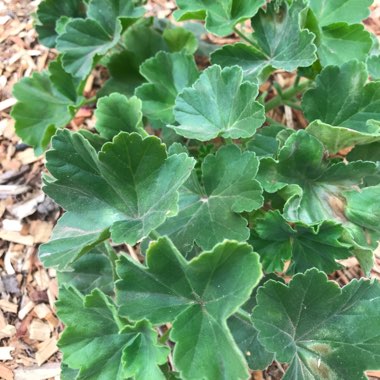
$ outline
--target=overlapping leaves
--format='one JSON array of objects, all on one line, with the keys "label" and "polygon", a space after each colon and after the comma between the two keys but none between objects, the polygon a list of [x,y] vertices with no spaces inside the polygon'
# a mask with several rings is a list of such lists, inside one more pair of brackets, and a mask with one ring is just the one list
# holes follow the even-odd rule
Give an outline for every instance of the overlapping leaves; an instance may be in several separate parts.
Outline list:
[{"label": "overlapping leaves", "polygon": [[226,322],[228,317],[236,311],[238,307],[248,299],[251,292],[261,277],[261,270],[258,257],[247,244],[228,241],[218,245],[209,252],[205,252],[188,263],[167,238],[163,238],[152,243],[147,253],[147,267],[137,264],[127,257],[122,257],[119,262],[117,271],[121,280],[117,282],[117,296],[121,314],[133,320],[147,319],[156,325],[166,322],[174,322],[170,336],[176,344],[174,350],[174,362],[184,380],[205,378],[210,379],[227,378],[248,379],[248,371],[243,357],[232,337]]},{"label": "overlapping leaves", "polygon": [[49,171],[53,177],[45,180],[44,191],[48,194],[68,212],[60,219],[50,242],[41,247],[40,256],[45,265],[64,267],[68,265],[99,242],[111,236],[114,241],[120,243],[126,242],[133,245],[163,223],[168,216],[177,213],[178,189],[188,178],[195,162],[184,153],[168,157],[164,146],[156,136],[143,138],[135,133],[130,134],[122,132],[114,138],[113,142],[105,144],[99,154],[81,134],[65,131],[59,132],[53,140],[53,149],[47,153]]}]

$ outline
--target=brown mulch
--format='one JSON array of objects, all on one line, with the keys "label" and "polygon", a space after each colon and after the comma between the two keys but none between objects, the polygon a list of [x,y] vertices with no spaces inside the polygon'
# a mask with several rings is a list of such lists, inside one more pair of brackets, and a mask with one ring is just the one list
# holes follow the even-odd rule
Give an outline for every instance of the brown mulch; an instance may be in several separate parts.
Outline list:
[{"label": "brown mulch", "polygon": [[[39,1],[21,0],[0,0],[0,256],[0,379],[11,380],[26,380],[59,379],[61,357],[56,345],[62,326],[55,315],[54,306],[58,291],[55,271],[44,269],[38,259],[37,254],[38,244],[48,241],[52,229],[60,213],[58,208],[41,190],[41,174],[44,169],[44,157],[34,157],[33,150],[22,143],[14,133],[14,123],[9,114],[12,106],[15,102],[12,96],[12,86],[21,78],[30,76],[33,71],[42,71],[56,54],[38,44],[32,21],[32,15]],[[334,278],[342,285],[347,283],[352,279],[363,275],[355,259],[345,261],[346,269],[336,272]],[[174,1],[149,1],[149,11],[163,17],[168,17],[174,9]],[[290,127],[294,122],[301,125],[305,122],[300,114],[286,107],[284,114],[274,116]],[[284,369],[278,364],[274,364],[268,371],[253,373],[253,379],[280,379]],[[373,10],[372,17],[365,22],[368,27],[380,36],[380,0]],[[76,128],[85,123],[87,127],[91,126],[92,110],[85,108],[80,110],[72,126]],[[91,96],[99,76],[96,74],[89,79],[86,88],[86,93]],[[285,85],[293,79],[289,75],[278,73],[278,80]],[[371,275],[380,279],[380,259]]]}]

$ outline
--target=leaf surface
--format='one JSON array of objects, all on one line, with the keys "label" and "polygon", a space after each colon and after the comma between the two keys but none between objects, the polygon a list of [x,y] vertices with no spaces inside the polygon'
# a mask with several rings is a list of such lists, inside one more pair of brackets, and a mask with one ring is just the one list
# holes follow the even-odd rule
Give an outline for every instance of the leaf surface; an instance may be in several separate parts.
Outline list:
[{"label": "leaf surface", "polygon": [[[174,350],[174,362],[183,379],[248,379],[248,371],[244,358],[233,339],[226,322],[228,317],[234,313],[238,307],[248,299],[251,292],[261,277],[261,272],[258,257],[249,245],[230,241],[217,245],[211,252],[205,252],[190,262],[186,261],[183,257],[167,238],[162,238],[151,244],[147,254],[147,268],[138,264],[123,256],[118,263],[118,274],[121,279],[117,284],[117,298],[120,305],[120,313],[134,320],[145,318],[156,324],[167,322],[173,322],[171,338],[176,344]],[[209,347],[219,347],[216,351]]]},{"label": "leaf surface", "polygon": [[[104,380],[108,379],[123,380],[130,376],[135,376],[135,380],[146,380],[153,379],[164,380],[164,377],[157,364],[165,364],[169,348],[157,345],[157,335],[148,322],[142,320],[133,326],[126,325],[126,321],[118,317],[116,308],[112,301],[99,290],[95,290],[89,295],[84,297],[74,288],[68,287],[60,289],[60,296],[56,305],[59,317],[65,323],[66,327],[59,341],[59,346],[64,356],[64,362],[72,368],[80,370],[76,378],[78,380],[90,379],[97,380]],[[156,377],[149,378],[148,375],[152,375]]]},{"label": "leaf surface", "polygon": [[237,146],[227,146],[222,148],[214,155],[208,155],[202,165],[202,185],[198,180],[195,172],[180,190],[179,214],[169,219],[157,230],[163,235],[168,235],[181,252],[185,253],[190,251],[195,241],[202,249],[210,249],[216,244],[226,239],[235,239],[241,241],[247,240],[249,236],[246,219],[239,214],[245,211],[252,211],[261,207],[263,203],[262,188],[255,178],[258,168],[258,160],[253,152],[241,152]]},{"label": "leaf surface", "polygon": [[380,321],[377,317],[380,304],[380,283],[363,280],[354,280],[341,290],[335,282],[328,281],[325,274],[314,269],[302,274],[296,275],[288,285],[273,281],[267,282],[258,292],[258,305],[253,312],[253,323],[259,331],[259,339],[268,350],[274,352],[278,361],[289,363],[289,367],[284,377],[285,380],[295,379],[299,380],[324,379],[365,379],[364,370],[378,370],[380,361]]},{"label": "leaf surface", "polygon": [[269,272],[283,272],[285,261],[291,260],[291,264],[288,270],[291,274],[305,271],[314,267],[327,273],[331,273],[341,268],[341,265],[336,262],[336,260],[345,259],[353,255],[349,245],[343,242],[344,234],[344,229],[337,223],[330,221],[325,221],[318,225],[310,226],[300,223],[296,223],[292,226],[288,224],[281,214],[277,211],[268,211],[263,218],[257,219],[255,225],[255,233],[250,241],[255,249],[260,255],[264,271]]},{"label": "leaf surface", "polygon": [[48,194],[67,211],[59,223],[50,242],[42,246],[40,256],[46,266],[54,265],[62,268],[68,265],[88,250],[90,245],[98,242],[100,238],[106,239],[109,228],[113,242],[120,243],[126,242],[133,245],[160,225],[170,215],[176,214],[178,210],[178,188],[188,179],[195,162],[184,153],[167,157],[166,149],[159,139],[153,136],[144,138],[135,133],[130,134],[122,132],[110,143],[105,144],[99,154],[81,134],[62,131],[53,138],[53,149],[47,153],[47,167],[54,178],[45,182],[44,191]]},{"label": "leaf surface", "polygon": [[192,85],[197,79],[199,75],[196,65],[192,56],[182,53],[175,53],[159,52],[156,56],[144,62],[140,69],[141,74],[149,81],[136,89],[136,94],[143,102],[143,109],[144,115],[151,119],[160,121],[164,123],[170,123],[174,122],[173,110],[176,97],[183,89]]},{"label": "leaf surface", "polygon": [[303,67],[311,65],[316,59],[316,47],[314,44],[315,35],[304,29],[301,29],[300,22],[300,14],[306,6],[302,0],[297,0],[289,7],[286,2],[283,2],[278,12],[277,11],[274,2],[268,4],[266,11],[262,10],[251,20],[252,26],[255,32],[250,36],[256,44],[252,46],[241,43],[230,45],[226,45],[212,54],[212,62],[220,65],[223,67],[237,65],[242,67],[244,74],[244,78],[253,81],[257,81],[263,71],[268,73],[274,69],[280,69],[292,71],[299,67]]},{"label": "leaf surface", "polygon": [[206,29],[210,32],[220,36],[224,36],[232,33],[234,26],[238,23],[250,18],[256,14],[260,7],[265,4],[265,0],[223,0],[219,1],[201,0],[177,0],[177,6],[180,8],[174,14],[175,18],[179,21],[195,18],[206,19]]},{"label": "leaf surface", "polygon": [[340,67],[332,66],[325,68],[317,78],[315,88],[307,91],[303,98],[302,105],[305,114],[309,121],[316,121],[307,128],[308,132],[316,136],[323,142],[330,152],[334,153],[342,149],[358,144],[366,144],[380,140],[380,84],[376,82],[366,83],[368,76],[364,63],[360,63],[356,61],[351,61]]},{"label": "leaf surface", "polygon": [[172,127],[179,135],[189,138],[205,141],[221,136],[225,138],[240,138],[252,136],[255,132],[265,121],[264,109],[262,105],[255,100],[258,94],[258,87],[255,83],[243,82],[243,72],[238,66],[222,69],[218,66],[214,65],[205,70],[191,88],[186,88],[177,97],[174,110],[175,120],[180,124]]}]

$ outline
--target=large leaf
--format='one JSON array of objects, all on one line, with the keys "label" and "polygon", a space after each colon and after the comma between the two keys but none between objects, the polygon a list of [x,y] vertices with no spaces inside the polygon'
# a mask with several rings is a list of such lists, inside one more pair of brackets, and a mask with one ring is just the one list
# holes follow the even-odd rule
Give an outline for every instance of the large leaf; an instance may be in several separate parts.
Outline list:
[{"label": "large leaf", "polygon": [[278,11],[274,2],[268,4],[266,11],[262,10],[252,19],[252,26],[255,32],[250,37],[256,42],[255,46],[239,43],[232,45],[226,45],[212,54],[212,62],[219,64],[224,67],[235,65],[241,66],[244,72],[244,77],[252,81],[257,81],[257,79],[264,70],[268,73],[274,69],[280,69],[292,71],[299,67],[305,67],[311,65],[316,59],[316,47],[313,42],[315,38],[314,34],[300,28],[300,14],[306,6],[302,0],[297,0],[289,7],[286,2],[283,2]]},{"label": "large leaf", "polygon": [[194,242],[204,249],[210,249],[216,244],[227,238],[242,241],[247,240],[249,236],[249,231],[246,220],[239,213],[256,210],[261,207],[263,203],[262,190],[260,185],[255,179],[258,168],[258,160],[253,152],[246,152],[242,153],[238,147],[232,145],[221,148],[215,155],[208,155],[202,165],[202,184],[200,184],[195,172],[180,190],[180,209],[178,215],[168,219],[158,230],[161,234],[169,236],[177,247],[184,253],[190,251]]},{"label": "large leaf", "polygon": [[338,224],[331,221],[325,221],[320,224],[312,226],[305,225],[301,223],[295,223],[290,226],[278,211],[270,211],[265,213],[263,219],[257,219],[255,225],[255,233],[250,241],[255,249],[260,255],[264,271],[269,272],[283,272],[285,261],[291,260],[291,264],[288,270],[289,273],[295,273],[302,272],[314,267],[327,273],[331,273],[342,267],[335,260],[345,259],[353,255],[349,245],[344,242],[344,238],[345,230]]},{"label": "large leaf", "polygon": [[68,0],[64,1],[48,0],[44,0],[39,4],[37,12],[37,21],[35,27],[36,30],[39,35],[39,41],[46,46],[50,48],[55,47],[57,35],[56,28],[57,22],[61,17],[76,18],[81,18],[85,16],[85,7],[82,0]]},{"label": "large leaf", "polygon": [[63,64],[66,71],[77,77],[84,78],[89,73],[99,57],[106,54],[110,49],[116,45],[120,38],[123,28],[123,24],[130,22],[142,16],[145,11],[141,8],[135,8],[133,2],[126,0],[93,0],[89,2],[88,11],[88,18],[84,20],[80,19],[75,19],[68,22],[63,33],[57,38],[57,49],[63,54],[62,59]]},{"label": "large leaf", "polygon": [[137,380],[149,380],[153,379],[164,380],[164,376],[157,365],[166,363],[169,348],[157,345],[157,335],[148,322],[142,321],[132,326],[127,325],[125,320],[118,317],[116,308],[112,301],[99,290],[94,290],[88,297],[83,297],[74,287],[61,288],[58,302],[56,303],[58,315],[66,326],[59,342],[59,346],[64,356],[64,361],[69,367],[80,370],[76,378],[78,380],[90,379],[95,380],[103,380],[107,379],[122,380],[132,376]]},{"label": "large leaf", "polygon": [[173,110],[176,97],[184,88],[192,85],[197,79],[199,74],[193,57],[183,53],[175,53],[159,52],[156,56],[144,62],[140,69],[141,74],[150,82],[145,84],[136,89],[136,94],[143,102],[143,109],[144,115],[151,119],[160,121],[164,123],[170,123],[174,122]]},{"label": "large leaf", "polygon": [[307,224],[315,224],[325,220],[333,219],[339,222],[346,221],[343,215],[344,203],[344,192],[355,189],[362,183],[364,177],[373,174],[376,170],[376,165],[371,162],[358,161],[347,164],[340,162],[332,164],[324,158],[324,147],[316,138],[302,130],[289,137],[280,152],[277,161],[271,158],[263,158],[261,161],[258,179],[266,191],[272,193],[285,188],[288,184],[287,193],[288,199],[284,209],[285,217],[289,220],[303,222]]},{"label": "large leaf", "polygon": [[180,135],[189,138],[205,141],[221,136],[225,138],[233,138],[250,137],[265,122],[265,115],[263,106],[255,100],[258,93],[258,86],[253,83],[243,81],[243,71],[237,66],[221,70],[220,66],[213,65],[202,73],[197,82],[190,88],[186,88],[177,98],[174,111],[175,118],[179,125],[171,127]]},{"label": "large leaf", "polygon": [[177,20],[180,21],[194,18],[198,19],[202,19],[206,18],[206,29],[210,32],[220,36],[224,36],[232,33],[235,25],[240,22],[250,18],[256,14],[260,7],[265,4],[265,0],[222,0],[218,1],[202,0],[177,0],[177,6],[180,8],[174,14]]},{"label": "large leaf", "polygon": [[370,15],[369,7],[373,2],[373,0],[309,0],[310,7],[315,14],[321,26],[324,26],[339,22],[345,22],[350,24],[359,23]]},{"label": "large leaf", "polygon": [[118,93],[114,93],[109,96],[101,98],[98,102],[96,112],[95,110],[96,122],[95,127],[102,137],[107,139],[111,139],[121,131],[130,132],[136,132],[144,136],[146,133],[143,128],[142,119],[141,102],[136,96],[129,99],[123,95]]},{"label": "large leaf", "polygon": [[72,269],[69,271],[61,271],[57,273],[57,277],[60,284],[64,284],[68,286],[72,286],[78,290],[83,294],[89,294],[93,289],[98,289],[107,294],[111,295],[114,290],[114,283],[112,266],[110,260],[115,259],[115,254],[110,246],[106,244],[103,244],[81,257],[74,263],[72,265]]},{"label": "large leaf", "polygon": [[54,178],[45,182],[44,191],[63,207],[67,212],[60,221],[53,235],[53,240],[41,247],[40,256],[46,266],[56,265],[62,268],[74,261],[79,256],[89,250],[89,246],[99,241],[100,237],[107,238],[108,228],[114,242],[134,244],[162,224],[167,217],[178,212],[178,188],[188,179],[195,162],[184,153],[168,157],[164,146],[157,137],[143,138],[135,133],[130,134],[122,132],[110,143],[105,144],[99,154],[81,134],[63,131],[54,137],[52,150],[47,153],[47,167]]},{"label": "large leaf", "polygon": [[228,241],[216,246],[212,251],[203,253],[191,261],[187,262],[167,238],[162,238],[156,242],[152,243],[147,253],[147,267],[142,266],[123,256],[118,263],[118,274],[121,279],[117,284],[117,297],[120,308],[120,313],[134,320],[145,318],[156,324],[174,322],[170,336],[176,344],[174,350],[174,360],[176,367],[181,373],[181,378],[185,380],[202,379],[248,379],[248,370],[244,358],[233,339],[225,321],[248,299],[251,292],[261,277],[261,270],[258,257],[249,245]]},{"label": "large leaf", "polygon": [[309,90],[303,97],[302,106],[309,121],[316,121],[307,128],[308,132],[314,135],[325,144],[329,151],[334,153],[344,148],[358,144],[365,144],[380,140],[380,86],[378,82],[366,83],[368,76],[364,63],[360,63],[356,61],[351,61],[340,67],[334,66],[325,68],[316,80],[316,88]]},{"label": "large leaf", "polygon": [[377,315],[380,305],[380,283],[365,280],[353,281],[341,290],[336,283],[327,280],[326,275],[314,269],[302,274],[296,275],[288,286],[274,281],[267,282],[258,292],[258,305],[253,312],[254,324],[259,331],[259,339],[269,351],[274,352],[278,361],[289,363],[289,367],[283,380],[340,379],[365,380],[364,370],[380,370],[380,320]]},{"label": "large leaf", "polygon": [[35,150],[36,155],[40,155],[49,144],[51,138],[57,129],[65,127],[71,120],[83,101],[83,97],[77,95],[77,90],[78,82],[73,79],[70,75],[63,71],[60,60],[52,62],[49,66],[49,71],[44,71],[41,73],[34,73],[30,78],[24,78],[14,86],[13,93],[18,102],[14,107],[12,111],[12,117],[16,120],[15,128],[18,135],[22,138],[24,142],[32,146]]}]

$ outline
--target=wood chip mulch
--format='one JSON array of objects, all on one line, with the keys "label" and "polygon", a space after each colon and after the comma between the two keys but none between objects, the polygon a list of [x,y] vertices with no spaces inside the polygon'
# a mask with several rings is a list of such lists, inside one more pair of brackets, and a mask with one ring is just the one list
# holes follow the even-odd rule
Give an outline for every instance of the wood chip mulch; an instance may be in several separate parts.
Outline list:
[{"label": "wood chip mulch", "polygon": [[[21,0],[0,0],[0,296],[0,379],[9,380],[27,380],[60,379],[60,355],[56,344],[63,327],[55,315],[54,305],[58,291],[55,270],[45,270],[37,258],[38,244],[48,241],[53,227],[61,212],[57,206],[41,191],[41,174],[44,170],[44,157],[35,157],[32,149],[22,143],[14,133],[14,123],[9,114],[15,100],[12,96],[12,87],[19,80],[45,68],[48,62],[55,57],[55,53],[38,44],[32,18],[39,1]],[[355,259],[345,261],[346,269],[336,272],[334,278],[342,285],[363,275]],[[284,370],[280,364],[275,363],[266,372],[253,372],[252,379],[259,380],[280,379]],[[149,1],[149,9],[163,17],[170,15],[175,7],[173,1]],[[83,123],[88,127],[93,126],[92,111],[84,107],[78,114],[71,127],[75,129]],[[379,0],[366,24],[370,29],[380,35],[380,0]],[[280,115],[283,122],[290,126],[294,122],[303,123],[300,115],[292,114],[292,110],[285,110],[284,114]],[[86,91],[91,96],[93,85],[100,78],[96,74],[89,79]],[[380,279],[380,253],[372,275]],[[380,380],[380,372],[370,374]],[[279,73],[279,79],[288,77]]]}]

